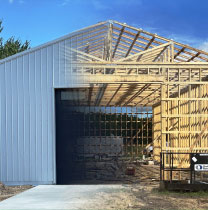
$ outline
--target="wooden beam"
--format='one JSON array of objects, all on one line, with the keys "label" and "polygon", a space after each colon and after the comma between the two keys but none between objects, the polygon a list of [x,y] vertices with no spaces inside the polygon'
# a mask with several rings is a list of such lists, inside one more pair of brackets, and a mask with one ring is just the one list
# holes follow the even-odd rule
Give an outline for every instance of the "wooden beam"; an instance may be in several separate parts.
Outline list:
[{"label": "wooden beam", "polygon": [[118,38],[117,41],[116,46],[115,44],[114,50],[112,56],[112,58],[114,58],[116,51],[121,39],[123,33],[125,28],[125,26],[123,26],[120,33]]},{"label": "wooden beam", "polygon": [[154,58],[153,62],[155,62],[163,53],[168,47],[167,45],[166,48],[165,46],[163,50],[162,48],[162,51]]},{"label": "wooden beam", "polygon": [[126,102],[125,102],[123,106],[126,106],[130,103],[139,95],[152,84],[147,84],[145,85],[135,94]]},{"label": "wooden beam", "polygon": [[[110,21],[108,29],[107,42],[106,51],[104,51],[104,53],[106,52],[106,56],[105,54],[103,55],[104,59],[111,62],[112,60],[112,35],[113,29],[113,25]],[[100,89],[97,96],[95,103],[95,106],[99,106],[102,100],[104,94],[106,90],[108,85],[107,84],[103,84],[103,85]],[[112,69],[109,70],[112,74],[114,70]]]},{"label": "wooden beam", "polygon": [[91,100],[93,89],[93,84],[91,84],[89,89],[88,102],[88,106],[92,105],[91,104]]},{"label": "wooden beam", "polygon": [[102,99],[106,89],[107,89],[107,84],[103,84],[103,85],[100,89],[99,87],[99,91],[96,98],[95,102],[95,106],[99,106],[101,101],[102,101]]},{"label": "wooden beam", "polygon": [[127,57],[131,51],[134,45],[140,34],[140,30],[135,36],[126,54],[125,57]]},{"label": "wooden beam", "polygon": [[182,53],[185,49],[185,47],[182,47],[181,50],[180,50],[174,55],[174,59]]},{"label": "wooden beam", "polygon": [[111,102],[120,89],[122,86],[122,85],[121,83],[115,92],[114,92],[113,96],[112,96],[107,104],[107,106],[109,106]]},{"label": "wooden beam", "polygon": [[[152,33],[139,29],[135,27],[130,26],[125,24],[126,28],[128,28],[136,31],[136,32],[138,31],[150,36],[154,36],[158,39],[164,41],[170,42],[172,40],[163,37],[161,36],[156,35]],[[201,54],[208,55],[208,52],[205,52],[205,51],[194,48],[188,45],[187,45],[174,41],[174,44],[178,46],[184,47],[190,50],[198,52]],[[114,23],[116,23],[122,26],[125,25],[117,21],[114,21]],[[158,45],[159,44],[163,43],[161,41],[157,41]],[[147,37],[143,37],[147,40],[151,40]],[[208,59],[206,58],[201,58],[207,61]],[[129,31],[129,35],[131,33],[132,35],[133,33]],[[188,53],[187,51],[186,53]],[[128,34],[128,31],[127,32]],[[155,42],[156,44],[156,41]]]},{"label": "wooden beam", "polygon": [[112,61],[112,34],[113,30],[112,27],[113,29],[113,24],[111,23],[109,23],[108,33],[107,38],[107,52],[106,59],[104,60]]},{"label": "wooden beam", "polygon": [[160,48],[163,48],[170,45],[172,43],[167,43],[160,45],[150,49],[137,53],[126,57],[118,60],[115,62],[121,62],[134,58],[139,56],[140,55],[151,52],[152,51],[156,50]]},{"label": "wooden beam", "polygon": [[[149,38],[145,36],[141,36],[140,34],[140,40],[143,40],[150,41],[150,38]],[[164,43],[164,39],[163,41],[159,40],[156,40],[153,42],[159,45],[163,44]],[[131,35],[131,36],[135,36],[136,34],[130,31],[126,30],[125,29],[125,33]],[[191,52],[186,50],[184,50],[184,53],[188,55],[194,56],[195,55]],[[190,50],[193,50],[191,49],[190,49],[186,46],[181,44],[177,44],[175,41],[174,44],[178,45],[176,46],[184,47]],[[200,56],[197,56],[201,59],[205,61],[208,61],[208,59],[204,57]],[[177,51],[181,50],[181,48],[175,47],[176,52]],[[207,55],[207,53],[203,51],[203,54],[201,51],[201,54]],[[166,39],[165,41],[172,41],[167,39]],[[197,53],[197,49],[193,48],[196,49],[192,51],[196,51]],[[137,31],[139,30],[141,29],[137,29]],[[152,35],[154,35],[153,33]],[[156,37],[157,39],[157,36]]]},{"label": "wooden beam", "polygon": [[156,89],[148,95],[146,96],[141,100],[134,105],[136,106],[143,102],[143,100],[149,97],[156,92],[160,90],[160,88]]},{"label": "wooden beam", "polygon": [[198,57],[200,54],[200,52],[197,53],[186,62],[189,62],[191,61],[194,60],[194,58]]},{"label": "wooden beam", "polygon": [[125,102],[123,101],[125,101],[128,96],[129,98],[129,94],[130,96],[134,90],[138,87],[138,84],[136,83],[132,83],[134,84],[129,84],[127,89],[125,90],[124,94],[122,94],[119,98],[119,100],[115,103],[117,107],[118,106],[124,106],[121,104]]},{"label": "wooden beam", "polygon": [[75,52],[82,55],[86,56],[87,58],[91,58],[93,60],[104,62],[106,61],[102,59],[97,57],[83,52],[76,49],[75,49],[68,47],[67,48],[67,49],[73,51],[71,52]]},{"label": "wooden beam", "polygon": [[[147,50],[155,39],[155,37],[154,35],[147,45],[144,50]],[[137,62],[140,60],[143,55],[144,54],[140,55],[137,59]]]}]

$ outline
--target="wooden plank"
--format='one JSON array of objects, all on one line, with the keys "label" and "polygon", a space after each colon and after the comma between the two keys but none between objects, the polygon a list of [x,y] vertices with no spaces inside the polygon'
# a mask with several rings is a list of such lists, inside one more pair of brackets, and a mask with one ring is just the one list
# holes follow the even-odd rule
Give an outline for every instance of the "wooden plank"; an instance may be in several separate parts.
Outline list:
[{"label": "wooden plank", "polygon": [[170,45],[170,43],[167,43],[163,44],[153,48],[140,52],[126,57],[118,60],[114,62],[116,63],[121,62],[132,59],[133,58],[138,57],[138,56],[143,54],[148,53],[157,49],[162,48],[163,48]]},{"label": "wooden plank", "polygon": [[[146,51],[151,45],[155,39],[155,36],[153,36],[151,40],[149,42],[144,49]],[[144,55],[142,54],[143,55],[139,55],[137,59],[137,62],[140,61],[141,57]]]},{"label": "wooden plank", "polygon": [[91,84],[89,89],[88,100],[88,106],[92,105],[91,104],[91,101],[93,89],[93,85]]},{"label": "wooden plank", "polygon": [[207,101],[208,99],[206,98],[163,98],[160,100],[165,101]]},{"label": "wooden plank", "polygon": [[136,41],[137,41],[140,34],[140,31],[138,31],[138,32],[135,36],[126,54],[125,57],[127,57],[131,51]]},{"label": "wooden plank", "polygon": [[193,60],[200,55],[200,52],[197,53],[186,62],[189,62]]},{"label": "wooden plank", "polygon": [[111,102],[120,89],[122,86],[122,85],[121,83],[114,93],[110,99],[106,106],[109,106]]},{"label": "wooden plank", "polygon": [[110,75],[111,74],[107,75],[108,74],[103,75],[97,74],[99,75],[91,75],[87,77],[80,75],[79,79],[77,82],[77,84],[88,84],[92,83],[97,84],[103,84],[110,83],[108,84],[124,83],[128,84],[129,83],[141,83],[145,84],[150,83],[159,83],[163,82],[163,77],[159,76],[141,75],[128,75],[128,77],[125,76],[127,75],[114,75],[116,74]]},{"label": "wooden plank", "polygon": [[[125,24],[126,28],[132,29],[136,31],[139,31],[147,35],[154,36],[158,39],[164,41],[170,42],[172,40],[163,37],[161,36],[156,35],[152,33],[139,29],[135,27],[130,26]],[[202,53],[203,54],[208,55],[208,53],[202,50],[197,49],[188,45],[187,45],[174,41],[174,44],[179,46],[184,47],[190,50]],[[116,21],[113,21],[116,23],[122,26],[125,25]],[[146,38],[149,40],[151,39]],[[207,58],[206,60],[208,60]],[[161,45],[161,42],[160,43]]]},{"label": "wooden plank", "polygon": [[160,53],[154,58],[153,62],[155,62],[165,51],[168,47],[167,45],[166,47],[164,47]]},{"label": "wooden plank", "polygon": [[73,51],[71,52],[75,52],[82,55],[86,56],[87,58],[91,58],[93,60],[104,62],[106,61],[102,59],[91,55],[83,52],[76,49],[75,49],[68,47],[67,48],[67,49]]},{"label": "wooden plank", "polygon": [[160,88],[159,88],[157,89],[156,89],[148,95],[144,97],[143,98],[143,99],[138,102],[136,102],[135,106],[137,106],[143,102],[143,100],[151,96],[152,95],[156,92],[160,90]]},{"label": "wooden plank", "polygon": [[180,50],[174,55],[174,59],[182,53],[185,49],[185,47],[182,47],[181,50]]},{"label": "wooden plank", "polygon": [[138,92],[137,90],[137,93],[133,95],[130,99],[127,99],[129,100],[124,103],[124,106],[126,106],[130,103],[139,95],[152,84],[148,84],[144,85]]},{"label": "wooden plank", "polygon": [[116,46],[115,44],[114,50],[112,56],[112,58],[114,58],[116,51],[121,39],[123,33],[125,28],[125,26],[123,26],[120,33],[118,38],[117,41]]}]

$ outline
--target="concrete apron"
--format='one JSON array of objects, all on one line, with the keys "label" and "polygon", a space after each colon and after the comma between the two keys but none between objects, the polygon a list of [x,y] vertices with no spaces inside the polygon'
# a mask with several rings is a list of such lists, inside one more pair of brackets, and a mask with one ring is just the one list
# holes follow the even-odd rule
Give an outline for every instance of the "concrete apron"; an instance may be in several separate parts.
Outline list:
[{"label": "concrete apron", "polygon": [[[0,202],[0,210],[26,210],[49,209],[54,210],[54,209],[58,210],[63,209],[85,209],[87,203],[91,202],[91,200],[95,195],[96,193],[101,192],[109,192],[117,190],[121,190],[125,187],[121,185],[40,185],[21,193],[17,195]],[[95,202],[95,209],[98,204]]]}]

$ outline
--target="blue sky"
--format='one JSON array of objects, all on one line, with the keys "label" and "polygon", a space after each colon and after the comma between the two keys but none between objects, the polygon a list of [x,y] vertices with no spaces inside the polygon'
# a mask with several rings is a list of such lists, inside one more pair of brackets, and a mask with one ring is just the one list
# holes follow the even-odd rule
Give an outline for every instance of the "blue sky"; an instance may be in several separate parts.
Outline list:
[{"label": "blue sky", "polygon": [[31,46],[33,47],[60,37],[71,32],[104,20],[112,19],[132,25],[168,38],[172,38],[176,41],[185,43],[208,51],[208,0],[0,0],[0,19],[3,19],[4,30],[2,34],[5,39],[13,35],[17,38],[21,38],[23,41],[27,39],[31,41]]}]

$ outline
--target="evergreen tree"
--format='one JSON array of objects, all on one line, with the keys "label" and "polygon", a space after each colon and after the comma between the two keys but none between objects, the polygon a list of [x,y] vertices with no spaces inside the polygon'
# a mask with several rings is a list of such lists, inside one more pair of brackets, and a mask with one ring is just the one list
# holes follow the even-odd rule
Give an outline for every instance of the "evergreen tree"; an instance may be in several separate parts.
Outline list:
[{"label": "evergreen tree", "polygon": [[[20,39],[15,39],[13,36],[9,38],[9,39],[4,42],[3,37],[0,36],[0,59],[3,59],[7,57],[15,54],[21,52],[30,48],[30,42],[26,40],[23,44]],[[3,29],[2,22],[0,19],[0,33],[1,33]]]}]

